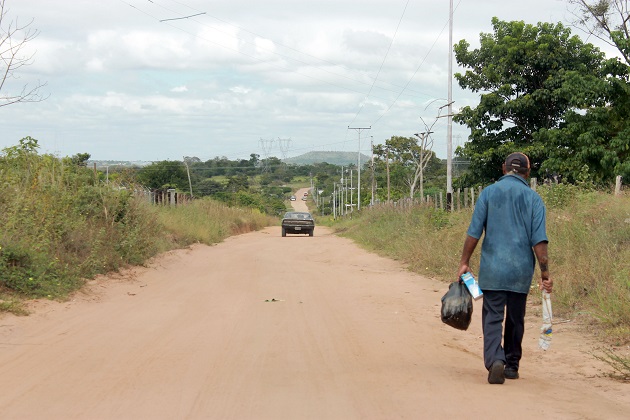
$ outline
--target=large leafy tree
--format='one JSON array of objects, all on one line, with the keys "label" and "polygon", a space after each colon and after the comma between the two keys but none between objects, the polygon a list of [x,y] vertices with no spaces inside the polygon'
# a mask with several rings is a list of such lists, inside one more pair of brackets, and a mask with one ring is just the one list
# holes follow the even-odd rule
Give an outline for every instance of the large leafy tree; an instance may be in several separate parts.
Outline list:
[{"label": "large leafy tree", "polygon": [[465,107],[454,117],[455,121],[468,126],[471,130],[470,141],[456,153],[470,160],[470,171],[466,180],[469,184],[489,182],[501,176],[501,164],[508,153],[519,150],[527,153],[532,161],[533,175],[537,176],[541,164],[548,158],[549,148],[545,143],[550,140],[540,134],[559,127],[568,111],[585,106],[590,88],[598,79],[598,73],[604,56],[597,48],[582,41],[561,24],[541,23],[533,25],[518,21],[507,22],[492,18],[493,33],[481,33],[480,38],[480,47],[471,51],[469,42],[462,40],[454,48],[456,59],[459,65],[468,70],[455,76],[461,87],[480,94],[480,103],[475,107]]}]

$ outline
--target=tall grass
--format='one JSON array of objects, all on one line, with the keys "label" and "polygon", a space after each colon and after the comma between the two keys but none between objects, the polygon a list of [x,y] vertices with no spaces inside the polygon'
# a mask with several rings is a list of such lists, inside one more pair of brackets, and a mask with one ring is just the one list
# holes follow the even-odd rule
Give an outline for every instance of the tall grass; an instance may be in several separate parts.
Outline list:
[{"label": "tall grass", "polygon": [[[630,343],[630,234],[630,196],[615,197],[605,193],[581,190],[575,187],[558,185],[553,187],[539,187],[539,192],[548,207],[547,228],[549,239],[550,270],[554,283],[554,311],[557,316],[580,316],[600,326],[614,343]],[[471,210],[449,213],[429,207],[397,208],[384,206],[363,211],[359,217],[343,220],[333,225],[342,234],[352,238],[367,248],[407,264],[411,270],[448,282],[455,279],[465,236],[472,214]],[[479,266],[480,245],[470,261],[474,270]]]},{"label": "tall grass", "polygon": [[277,220],[254,209],[245,209],[230,207],[218,202],[208,199],[193,201],[190,205],[161,207],[155,206],[149,209],[171,239],[180,244],[188,244],[196,242],[211,244],[219,242],[229,236],[256,230],[277,222]]}]

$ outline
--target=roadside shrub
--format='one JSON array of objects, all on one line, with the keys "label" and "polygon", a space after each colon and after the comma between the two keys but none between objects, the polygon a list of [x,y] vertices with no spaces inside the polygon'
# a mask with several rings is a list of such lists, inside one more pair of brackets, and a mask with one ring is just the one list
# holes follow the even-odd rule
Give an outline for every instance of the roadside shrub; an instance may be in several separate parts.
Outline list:
[{"label": "roadside shrub", "polygon": [[570,184],[553,184],[551,185],[545,185],[539,186],[536,190],[541,197],[548,208],[565,208],[573,203],[577,198],[577,196],[580,191],[578,187]]},{"label": "roadside shrub", "polygon": [[71,275],[57,259],[50,260],[47,254],[32,249],[24,244],[14,243],[9,243],[2,241],[4,245],[0,249],[0,285],[5,289],[9,289],[28,297],[36,298],[43,297],[58,297],[63,296],[80,285],[81,281],[75,276]]}]

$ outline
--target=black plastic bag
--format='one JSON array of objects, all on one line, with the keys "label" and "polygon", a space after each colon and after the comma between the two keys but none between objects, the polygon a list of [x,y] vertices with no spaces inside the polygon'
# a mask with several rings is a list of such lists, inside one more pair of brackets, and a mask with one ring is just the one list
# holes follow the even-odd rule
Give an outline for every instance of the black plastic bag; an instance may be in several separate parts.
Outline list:
[{"label": "black plastic bag", "polygon": [[471,322],[473,310],[473,300],[471,295],[464,283],[457,281],[450,284],[449,289],[441,299],[442,304],[441,311],[441,321],[454,328],[462,330],[467,330]]}]

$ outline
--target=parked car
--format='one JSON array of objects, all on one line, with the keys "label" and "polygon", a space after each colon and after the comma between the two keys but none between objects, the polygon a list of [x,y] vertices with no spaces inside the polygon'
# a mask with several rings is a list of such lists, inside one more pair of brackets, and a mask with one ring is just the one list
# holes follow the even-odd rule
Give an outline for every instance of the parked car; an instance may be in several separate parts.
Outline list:
[{"label": "parked car", "polygon": [[307,234],[312,237],[314,233],[315,222],[311,214],[307,212],[286,212],[282,220],[282,237],[286,237],[286,233],[297,234]]},{"label": "parked car", "polygon": [[306,201],[308,198],[306,195],[302,197],[302,201]]},{"label": "parked car", "polygon": [[290,201],[296,201],[296,197],[295,195],[291,195],[290,197]]}]

